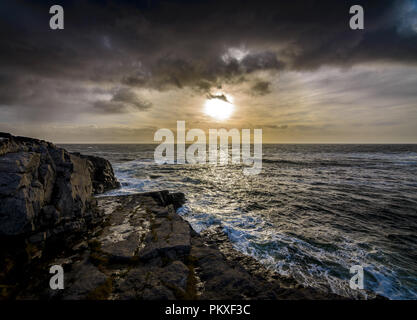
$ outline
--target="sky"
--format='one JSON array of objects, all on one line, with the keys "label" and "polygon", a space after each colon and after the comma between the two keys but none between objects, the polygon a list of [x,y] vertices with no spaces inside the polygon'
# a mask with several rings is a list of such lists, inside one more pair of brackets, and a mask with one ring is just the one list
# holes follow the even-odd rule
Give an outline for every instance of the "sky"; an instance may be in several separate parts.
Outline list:
[{"label": "sky", "polygon": [[[174,1],[34,1],[2,0],[0,4],[0,131],[43,139],[58,143],[152,143],[155,131],[162,128],[176,129],[176,120],[185,120],[187,129],[232,128],[263,129],[263,143],[417,143],[417,0],[351,1],[347,0],[239,1],[178,0]],[[64,30],[50,30],[49,25],[49,7],[56,3],[64,8]],[[356,3],[364,7],[364,30],[351,30],[349,8]],[[223,111],[230,106],[230,115],[222,120],[206,110],[210,100]]]}]

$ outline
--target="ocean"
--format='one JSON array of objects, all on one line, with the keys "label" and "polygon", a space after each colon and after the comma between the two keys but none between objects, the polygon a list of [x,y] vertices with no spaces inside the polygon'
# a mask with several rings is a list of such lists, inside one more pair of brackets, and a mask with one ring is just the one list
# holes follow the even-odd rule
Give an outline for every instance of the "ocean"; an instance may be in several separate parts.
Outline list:
[{"label": "ocean", "polygon": [[326,289],[350,297],[353,291],[349,288],[350,267],[357,264],[364,268],[364,288],[392,299],[417,299],[417,145],[319,145],[283,144],[263,145],[263,169],[259,175],[243,176],[241,165],[230,164],[223,166],[186,164],[158,165],[154,163],[154,152],[156,145],[122,144],[116,145],[61,145],[69,151],[104,157],[112,163],[117,177],[122,185],[121,189],[109,192],[105,195],[117,195],[165,189],[185,193],[188,202],[177,211],[199,232],[214,225],[221,225],[236,249],[254,257],[267,266],[284,275],[288,275],[309,286]]}]

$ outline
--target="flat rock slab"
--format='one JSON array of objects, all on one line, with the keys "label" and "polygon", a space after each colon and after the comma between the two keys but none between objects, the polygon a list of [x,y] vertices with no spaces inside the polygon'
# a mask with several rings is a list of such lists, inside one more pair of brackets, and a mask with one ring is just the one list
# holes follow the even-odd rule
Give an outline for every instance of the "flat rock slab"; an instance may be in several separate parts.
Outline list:
[{"label": "flat rock slab", "polygon": [[190,249],[190,226],[176,214],[173,205],[162,206],[151,196],[140,196],[110,197],[98,198],[98,205],[104,209],[109,218],[107,224],[102,233],[97,239],[100,244],[101,252],[107,255],[110,259],[119,260],[125,260],[137,257],[143,260],[149,260],[163,254],[173,259],[178,255],[184,255],[189,253]]},{"label": "flat rock slab", "polygon": [[169,211],[165,217],[159,217],[151,219],[151,231],[145,239],[146,245],[143,250],[140,251],[139,255],[144,260],[148,260],[159,256],[164,255],[170,259],[175,259],[178,257],[182,257],[189,254],[191,247],[191,228],[188,223],[184,223],[185,221],[175,213],[173,207],[169,207]]},{"label": "flat rock slab", "polygon": [[98,240],[100,243],[102,252],[106,254],[113,259],[130,259],[134,257],[138,251],[142,249],[145,245],[144,240],[145,236],[149,233],[150,227],[150,222],[145,209],[140,203],[135,207],[127,211],[120,206],[116,207],[113,212],[109,213],[109,219],[108,224],[104,229]]}]

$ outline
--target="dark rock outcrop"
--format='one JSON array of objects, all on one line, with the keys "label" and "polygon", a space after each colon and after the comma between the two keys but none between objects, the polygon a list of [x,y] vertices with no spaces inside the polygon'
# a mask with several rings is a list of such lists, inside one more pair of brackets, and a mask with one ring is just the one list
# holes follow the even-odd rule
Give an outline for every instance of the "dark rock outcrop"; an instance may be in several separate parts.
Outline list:
[{"label": "dark rock outcrop", "polygon": [[96,194],[100,194],[113,189],[119,188],[120,184],[116,178],[112,167],[109,161],[103,158],[88,155],[84,155],[73,153],[81,157],[88,160],[90,173],[91,178],[93,187],[93,192]]},{"label": "dark rock outcrop", "polygon": [[[34,258],[39,258],[44,255],[47,247],[56,250],[61,250],[71,245],[81,237],[89,233],[97,225],[103,222],[104,216],[103,212],[97,208],[97,201],[93,196],[95,191],[103,191],[113,187],[117,187],[118,183],[107,160],[96,158],[91,158],[69,153],[65,150],[45,141],[23,137],[16,137],[6,133],[0,133],[0,241],[4,244],[0,248],[0,284],[11,281],[25,270]],[[103,174],[99,174],[99,170],[103,170]]]},{"label": "dark rock outcrop", "polygon": [[98,211],[94,209],[96,201],[93,197],[94,192],[100,193],[119,186],[109,162],[103,159],[72,154],[48,142],[29,138],[11,136],[10,134],[0,133],[0,236],[30,236],[33,241],[41,240],[65,231],[79,231],[98,218]]}]

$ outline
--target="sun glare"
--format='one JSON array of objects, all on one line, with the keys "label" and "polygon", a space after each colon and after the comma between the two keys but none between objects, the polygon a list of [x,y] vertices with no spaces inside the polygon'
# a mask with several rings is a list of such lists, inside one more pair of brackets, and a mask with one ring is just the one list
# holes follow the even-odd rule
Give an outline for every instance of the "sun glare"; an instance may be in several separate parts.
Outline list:
[{"label": "sun glare", "polygon": [[234,107],[233,103],[224,101],[220,99],[216,98],[211,98],[213,99],[207,99],[205,103],[204,112],[208,115],[218,120],[225,120],[229,118],[233,112],[234,108]]}]

